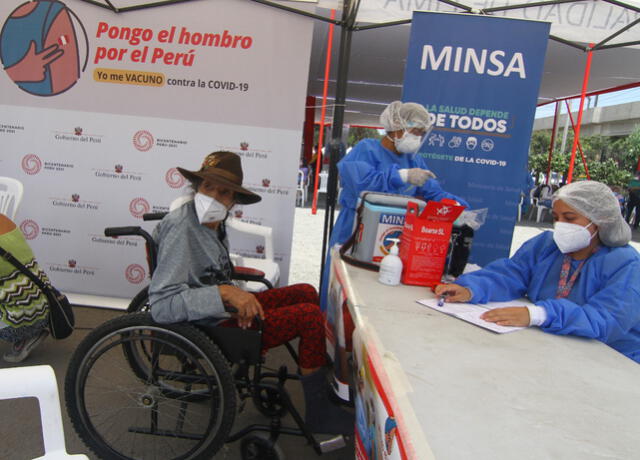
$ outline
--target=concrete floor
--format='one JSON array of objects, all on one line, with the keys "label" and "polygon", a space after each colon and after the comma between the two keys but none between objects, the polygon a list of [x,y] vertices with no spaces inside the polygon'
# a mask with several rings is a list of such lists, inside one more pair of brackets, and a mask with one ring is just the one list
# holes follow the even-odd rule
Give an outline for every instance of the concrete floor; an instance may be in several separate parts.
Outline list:
[{"label": "concrete floor", "polygon": [[[91,329],[113,317],[124,314],[122,312],[99,308],[75,307],[77,329],[70,338],[58,342],[48,337],[43,344],[37,348],[23,365],[36,365],[47,364],[53,367],[57,378],[61,401],[67,451],[71,453],[83,453],[92,459],[97,458],[82,442],[72,427],[67,414],[64,401],[64,382],[69,360],[78,343],[86,336]],[[44,455],[44,448],[38,404],[35,397],[0,401],[0,431],[1,435],[0,448],[0,459],[22,460],[36,458]],[[320,458],[304,438],[292,436],[281,436],[277,443],[288,459],[309,459]],[[232,433],[251,424],[268,424],[269,420],[254,408],[251,401],[247,400],[244,411],[236,417]],[[270,351],[266,366],[276,368],[282,364],[287,365],[289,372],[295,372],[296,366],[284,347]],[[294,404],[300,412],[304,414],[304,401],[300,382],[292,381],[286,385]],[[223,447],[214,458],[232,460],[241,459],[240,450],[240,440]],[[346,448],[320,456],[330,460],[350,460],[354,458],[353,442],[349,441]],[[287,416],[284,420],[284,426],[294,427],[291,417]],[[9,368],[19,365],[12,365],[0,360],[0,368]],[[0,345],[0,355],[7,351],[8,347],[3,341]]]}]

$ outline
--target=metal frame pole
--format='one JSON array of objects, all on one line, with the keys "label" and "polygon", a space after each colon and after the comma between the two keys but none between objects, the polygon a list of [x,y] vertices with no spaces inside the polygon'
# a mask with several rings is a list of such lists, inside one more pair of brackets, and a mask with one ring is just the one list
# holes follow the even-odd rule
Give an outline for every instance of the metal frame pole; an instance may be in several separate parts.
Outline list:
[{"label": "metal frame pole", "polygon": [[[317,202],[319,182],[319,173],[322,168],[323,156],[322,151],[324,139],[325,118],[326,114],[327,96],[330,70],[331,66],[331,57],[333,41],[334,24],[330,22],[327,41],[327,47],[323,88],[323,93],[321,113],[321,117],[319,127],[319,134],[317,150],[316,165],[315,171],[312,210],[314,216],[317,212]],[[331,19],[334,20],[336,12],[333,8],[331,14]]]},{"label": "metal frame pole", "polygon": [[577,124],[574,128],[574,139],[572,147],[571,157],[568,174],[567,183],[571,183],[572,181],[573,172],[575,161],[575,156],[577,147],[579,140],[580,129],[581,125],[585,98],[588,83],[593,52],[592,49],[594,44],[590,42],[587,52],[587,59],[583,81]]},{"label": "metal frame pole", "polygon": [[551,169],[551,165],[554,146],[556,133],[557,129],[557,123],[559,112],[560,105],[557,101],[556,104],[552,131],[549,150],[548,157],[548,165],[546,179],[546,185],[549,185]]},{"label": "metal frame pole", "polygon": [[357,12],[358,1],[353,8],[353,0],[344,0],[343,11],[343,18],[341,22],[341,34],[339,51],[338,72],[336,80],[335,107],[332,128],[332,142],[328,150],[329,158],[329,170],[322,249],[321,272],[320,285],[322,285],[328,242],[333,226],[337,191],[338,175],[337,165],[343,128],[344,110],[346,99],[347,79],[353,29]]}]

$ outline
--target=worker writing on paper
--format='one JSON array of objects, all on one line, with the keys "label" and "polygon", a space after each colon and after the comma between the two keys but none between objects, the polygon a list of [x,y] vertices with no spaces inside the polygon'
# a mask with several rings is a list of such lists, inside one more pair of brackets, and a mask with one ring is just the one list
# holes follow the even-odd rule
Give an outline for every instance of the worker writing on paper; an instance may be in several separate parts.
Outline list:
[{"label": "worker writing on paper", "polygon": [[[357,203],[361,192],[369,191],[400,194],[438,201],[444,198],[452,199],[469,208],[468,203],[461,198],[443,190],[436,179],[436,175],[429,169],[423,157],[417,154],[432,127],[429,112],[422,105],[417,103],[394,101],[387,106],[379,118],[386,132],[386,136],[382,140],[372,139],[363,139],[337,164],[342,188],[339,199],[341,210],[331,234],[329,247],[346,242],[352,233],[356,212]],[[321,292],[321,307],[325,311],[330,259],[330,254],[326,261]]]},{"label": "worker writing on paper", "polygon": [[552,204],[554,223],[554,232],[545,232],[527,241],[511,258],[494,261],[482,269],[459,277],[454,284],[440,284],[435,289],[436,296],[446,295],[446,302],[461,302],[484,303],[491,301],[509,301],[526,295],[535,305],[528,307],[512,307],[492,309],[481,316],[484,320],[506,326],[539,326],[543,331],[563,335],[576,335],[600,340],[632,359],[640,363],[640,254],[628,244],[631,238],[630,228],[621,215],[618,202],[607,185],[593,181],[583,181],[564,186],[553,195]]}]

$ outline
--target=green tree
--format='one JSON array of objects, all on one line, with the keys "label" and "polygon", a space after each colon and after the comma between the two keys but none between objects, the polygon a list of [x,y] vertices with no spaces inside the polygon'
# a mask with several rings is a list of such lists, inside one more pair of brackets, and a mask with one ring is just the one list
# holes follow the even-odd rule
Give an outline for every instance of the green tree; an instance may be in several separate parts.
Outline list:
[{"label": "green tree", "polygon": [[381,139],[384,135],[381,135],[377,129],[370,128],[356,127],[350,127],[348,133],[347,146],[353,146],[361,140],[366,138]]}]

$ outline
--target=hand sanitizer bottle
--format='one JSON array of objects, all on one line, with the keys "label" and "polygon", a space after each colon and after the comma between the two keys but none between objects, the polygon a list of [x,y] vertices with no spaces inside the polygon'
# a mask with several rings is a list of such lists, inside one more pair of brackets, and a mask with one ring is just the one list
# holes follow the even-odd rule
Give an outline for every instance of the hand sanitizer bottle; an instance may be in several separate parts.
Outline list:
[{"label": "hand sanitizer bottle", "polygon": [[389,238],[393,243],[388,254],[382,259],[379,270],[379,282],[388,285],[398,285],[400,282],[403,266],[402,262],[398,254],[398,245],[399,239],[393,238]]}]

